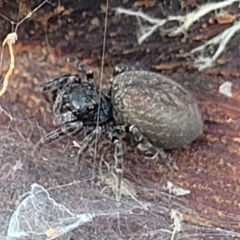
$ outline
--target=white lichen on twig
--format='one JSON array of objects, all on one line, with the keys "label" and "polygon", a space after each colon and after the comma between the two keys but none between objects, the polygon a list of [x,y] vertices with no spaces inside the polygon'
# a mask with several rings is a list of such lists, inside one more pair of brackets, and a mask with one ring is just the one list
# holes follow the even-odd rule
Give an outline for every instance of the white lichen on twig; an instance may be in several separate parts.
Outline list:
[{"label": "white lichen on twig", "polygon": [[[169,36],[176,36],[181,33],[186,33],[191,26],[202,17],[213,11],[220,9],[221,9],[230,5],[235,2],[240,2],[240,0],[226,0],[221,2],[213,3],[208,3],[201,6],[194,11],[186,14],[185,16],[169,16],[166,18],[162,19],[154,18],[146,14],[141,11],[135,11],[128,9],[126,9],[119,7],[115,9],[117,14],[123,14],[131,16],[135,16],[138,20],[138,23],[140,23],[140,27],[143,29],[143,27],[141,24],[141,20],[145,21],[152,26],[148,27],[144,30],[140,30],[143,34],[140,36],[138,40],[139,44],[143,42],[150,36],[158,29],[169,33]],[[180,23],[180,26],[175,28],[164,30],[160,29],[167,23],[172,21],[176,21]]]},{"label": "white lichen on twig", "polygon": [[205,69],[211,67],[218,58],[222,53],[226,47],[230,40],[240,29],[240,21],[234,23],[231,27],[225,30],[224,31],[208,41],[204,44],[196,48],[191,51],[192,54],[199,52],[199,53],[203,53],[209,46],[213,46],[218,45],[218,47],[216,51],[213,56],[208,57],[200,56],[194,60],[194,64],[200,71]]},{"label": "white lichen on twig", "polygon": [[182,225],[181,227],[182,222],[184,219],[183,214],[181,213],[177,210],[172,210],[170,214],[170,218],[174,221],[173,226],[174,228],[172,233],[171,240],[173,240],[176,233],[181,231],[182,229]]},{"label": "white lichen on twig", "polygon": [[175,31],[170,34],[172,36],[174,36],[180,33],[186,32],[192,25],[193,23],[197,21],[202,17],[213,11],[219,10],[232,4],[235,2],[239,2],[239,0],[227,0],[223,1],[214,3],[208,3],[204,5],[203,5],[194,11],[187,14],[184,19],[184,23]]},{"label": "white lichen on twig", "polygon": [[[189,29],[195,22],[199,20],[204,16],[213,11],[220,10],[236,2],[240,2],[240,0],[226,0],[224,1],[211,3],[207,3],[199,7],[192,12],[188,13],[184,16],[167,16],[166,18],[160,19],[152,17],[146,14],[141,11],[135,11],[119,7],[115,9],[117,14],[123,14],[136,17],[139,26],[138,43],[141,44],[156,31],[159,30],[164,33],[168,33],[168,36],[173,37],[178,35],[182,33],[186,34]],[[204,44],[192,50],[191,52],[194,56],[194,53],[201,53],[196,57],[194,59],[194,66],[198,68],[200,71],[205,69],[211,67],[222,53],[231,39],[240,28],[240,21],[237,20],[232,26],[210,40]],[[218,45],[216,52],[211,56],[203,56],[206,49],[206,47]],[[163,28],[165,24],[173,21],[177,21],[180,25],[179,27],[175,27],[168,29]],[[148,24],[143,25],[143,21]]]},{"label": "white lichen on twig", "polygon": [[167,186],[165,187],[167,191],[168,190],[170,194],[173,194],[177,196],[182,196],[190,194],[190,190],[181,188],[174,185],[172,182],[168,181],[167,180]]},{"label": "white lichen on twig", "polygon": [[[167,23],[171,21],[185,22],[184,21],[184,17],[182,16],[168,16],[167,18],[163,19],[154,18],[140,11],[133,11],[128,9],[124,9],[124,8],[119,7],[117,8],[116,9],[116,13],[119,14],[123,14],[131,16],[135,16],[137,18],[141,35],[138,39],[138,43],[141,44],[158,29],[162,27]],[[152,26],[146,26],[148,27],[143,26],[141,19],[142,20],[143,20]]]}]

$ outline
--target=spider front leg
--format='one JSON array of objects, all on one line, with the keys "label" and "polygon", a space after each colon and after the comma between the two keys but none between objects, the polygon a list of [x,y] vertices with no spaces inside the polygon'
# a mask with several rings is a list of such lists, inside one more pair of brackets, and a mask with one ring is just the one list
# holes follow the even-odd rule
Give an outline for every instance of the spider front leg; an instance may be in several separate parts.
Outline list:
[{"label": "spider front leg", "polygon": [[68,134],[73,134],[77,131],[79,132],[83,127],[83,123],[81,122],[71,122],[65,124],[59,128],[53,131],[42,137],[39,141],[35,146],[33,153],[34,155],[36,151],[37,151],[44,145],[54,141]]},{"label": "spider front leg", "polygon": [[102,127],[98,126],[91,132],[79,143],[75,141],[74,140],[74,145],[79,148],[78,154],[78,158],[80,156],[83,151],[85,151],[86,148],[94,142],[94,140],[96,140],[98,135],[101,134],[102,129],[100,128]]},{"label": "spider front leg", "polygon": [[74,111],[68,111],[64,113],[58,113],[55,108],[55,116],[53,122],[54,125],[57,126],[62,125],[67,123],[76,122],[78,119],[76,115],[75,116]]},{"label": "spider front leg", "polygon": [[112,142],[115,146],[115,151],[114,155],[115,163],[115,167],[117,175],[116,200],[119,201],[121,197],[121,188],[123,176],[123,146],[118,137],[113,133],[109,132],[105,132],[104,134],[106,139],[107,139]]},{"label": "spider front leg", "polygon": [[81,62],[76,58],[72,57],[68,57],[70,58],[67,58],[67,61],[73,66],[82,72],[86,74],[87,81],[91,82],[92,84],[93,82],[93,72],[90,67],[86,64],[82,62]]},{"label": "spider front leg", "polygon": [[169,170],[173,171],[173,166],[172,168],[171,163],[172,159],[164,152],[164,150],[158,148],[152,145],[142,134],[139,130],[139,129],[132,125],[128,126],[122,125],[124,126],[117,126],[114,128],[118,131],[123,132],[132,133],[136,142],[138,143],[137,147],[138,149],[146,154],[146,153],[150,153],[152,155],[151,159],[155,159],[156,158],[160,155],[160,157],[164,162],[164,163],[169,169]]},{"label": "spider front leg", "polygon": [[[57,78],[55,78],[50,80],[40,86],[40,90],[42,94],[47,102],[52,102],[56,99],[58,90],[60,90],[65,86],[69,84],[76,83],[81,83],[81,80],[77,74],[66,74],[62,76]],[[46,94],[49,92],[52,94],[49,100],[49,96]]]}]

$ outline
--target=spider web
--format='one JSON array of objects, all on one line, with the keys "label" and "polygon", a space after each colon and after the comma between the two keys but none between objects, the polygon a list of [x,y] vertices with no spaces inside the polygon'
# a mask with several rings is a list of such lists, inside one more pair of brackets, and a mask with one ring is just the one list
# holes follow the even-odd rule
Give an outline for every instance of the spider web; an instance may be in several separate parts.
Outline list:
[{"label": "spider web", "polygon": [[[0,181],[0,239],[103,239],[171,239],[216,238],[214,239],[240,237],[239,233],[204,224],[202,219],[206,218],[189,207],[187,197],[191,192],[187,189],[183,189],[166,180],[164,187],[158,186],[146,178],[142,180],[146,175],[145,165],[133,166],[137,176],[128,176],[132,181],[125,180],[122,187],[123,191],[123,196],[120,202],[116,202],[113,194],[116,180],[111,170],[113,164],[113,151],[107,151],[103,147],[103,158],[93,145],[92,150],[96,159],[92,160],[88,155],[81,156],[76,167],[77,149],[73,146],[70,138],[44,148],[35,158],[30,154],[40,136],[53,129],[51,122],[51,114],[45,111],[46,107],[38,91],[39,84],[66,71],[70,71],[68,67],[62,68],[62,50],[58,48],[57,64],[51,49],[54,44],[54,37],[50,33],[51,28],[57,28],[57,33],[56,39],[66,48],[66,42],[62,37],[65,33],[60,24],[68,15],[75,14],[74,9],[79,7],[85,1],[77,1],[78,5],[70,2],[69,11],[63,15],[58,15],[63,11],[64,1],[18,1],[14,4],[9,2],[0,1],[1,24],[4,26],[0,35],[3,44],[1,52],[1,75],[6,87],[0,99]],[[37,42],[37,32],[31,29],[33,24],[38,30],[42,28],[44,46],[27,48],[29,42]],[[97,160],[99,154],[102,162],[102,177],[95,179],[95,171],[98,167]],[[190,213],[195,216],[197,225],[190,223],[183,218]],[[59,25],[51,25],[51,18],[59,21]],[[135,157],[135,152],[128,155],[129,160]],[[43,58],[44,51],[48,51],[48,58]],[[101,79],[105,77],[108,73],[101,72]],[[5,15],[5,9],[9,10],[10,15]],[[83,6],[89,10],[92,6]],[[216,225],[222,226],[220,220]],[[93,18],[96,25],[100,24]],[[32,63],[25,67],[26,62]],[[66,21],[72,22],[70,17]],[[107,5],[103,3],[102,8]],[[31,58],[35,53],[36,57]]]}]

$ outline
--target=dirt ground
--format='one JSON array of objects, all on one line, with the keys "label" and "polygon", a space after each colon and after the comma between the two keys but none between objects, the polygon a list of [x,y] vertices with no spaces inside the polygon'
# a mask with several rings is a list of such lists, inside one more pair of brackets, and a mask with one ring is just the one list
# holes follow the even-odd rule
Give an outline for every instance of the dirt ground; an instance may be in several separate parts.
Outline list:
[{"label": "dirt ground", "polygon": [[[104,61],[103,86],[106,86],[114,66],[119,63],[136,64],[147,70],[158,71],[180,83],[194,95],[199,102],[204,120],[204,134],[192,144],[172,153],[174,160],[179,168],[178,172],[170,172],[161,161],[148,161],[133,147],[125,143],[124,164],[124,179],[130,184],[130,188],[137,201],[152,206],[151,210],[135,209],[134,200],[126,194],[120,207],[121,211],[128,209],[129,214],[107,217],[100,216],[93,221],[80,226],[57,239],[90,239],[171,239],[172,233],[170,214],[171,210],[176,209],[183,214],[182,231],[176,234],[175,239],[239,239],[240,226],[239,222],[240,210],[240,115],[239,100],[240,86],[239,80],[240,34],[235,35],[215,66],[204,71],[200,72],[195,68],[187,54],[190,50],[224,30],[229,24],[208,23],[214,13],[207,15],[191,27],[186,39],[182,36],[172,38],[155,33],[145,42],[139,46],[136,37],[136,19],[125,15],[117,16],[113,9],[118,6],[137,9],[141,8],[155,16],[160,16],[182,14],[207,1],[187,0],[146,1],[136,0],[115,1],[111,1],[107,25],[106,51]],[[102,56],[105,12],[106,8],[105,1],[95,0],[77,0],[71,1],[61,0],[42,6],[33,16],[18,27],[18,40],[14,46],[15,69],[6,92],[0,99],[0,104],[3,109],[0,116],[0,224],[0,235],[6,236],[9,219],[29,191],[32,183],[37,183],[45,187],[56,201],[66,206],[75,213],[90,211],[111,210],[115,204],[111,193],[101,193],[102,188],[109,184],[99,181],[98,160],[93,166],[93,160],[87,156],[81,156],[76,166],[77,149],[72,147],[72,142],[70,138],[45,146],[34,158],[31,154],[34,145],[42,135],[54,129],[51,113],[46,111],[46,105],[39,91],[39,85],[47,80],[68,72],[76,72],[66,61],[66,56],[76,56],[94,69],[96,84],[99,84]],[[0,1],[0,12],[11,19],[18,19],[19,4],[21,2],[20,19],[42,1],[17,1]],[[189,194],[182,196],[170,196],[164,188],[168,181],[181,188],[189,190]],[[99,143],[101,148],[99,152],[106,162],[113,165],[113,145]],[[5,18],[0,18],[0,34],[1,42],[12,29],[12,25]],[[233,97],[227,97],[219,93],[219,86],[227,80],[233,84]],[[3,51],[2,76],[6,73],[9,63],[8,50],[6,46]],[[234,3],[228,10],[234,13],[239,11]],[[28,239],[41,239],[33,236]]]}]

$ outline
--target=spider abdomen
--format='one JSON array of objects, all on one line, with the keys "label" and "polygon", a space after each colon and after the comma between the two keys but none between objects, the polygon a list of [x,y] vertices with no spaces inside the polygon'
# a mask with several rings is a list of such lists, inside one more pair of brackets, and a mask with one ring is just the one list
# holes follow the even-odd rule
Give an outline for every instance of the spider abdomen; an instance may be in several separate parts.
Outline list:
[{"label": "spider abdomen", "polygon": [[203,132],[203,123],[200,111],[197,103],[190,93],[177,83],[170,79],[160,74],[146,71],[126,71],[113,77],[112,82],[112,95],[113,113],[116,124],[121,125],[133,125],[138,128],[143,135],[155,146],[164,149],[176,149],[195,140]]}]

